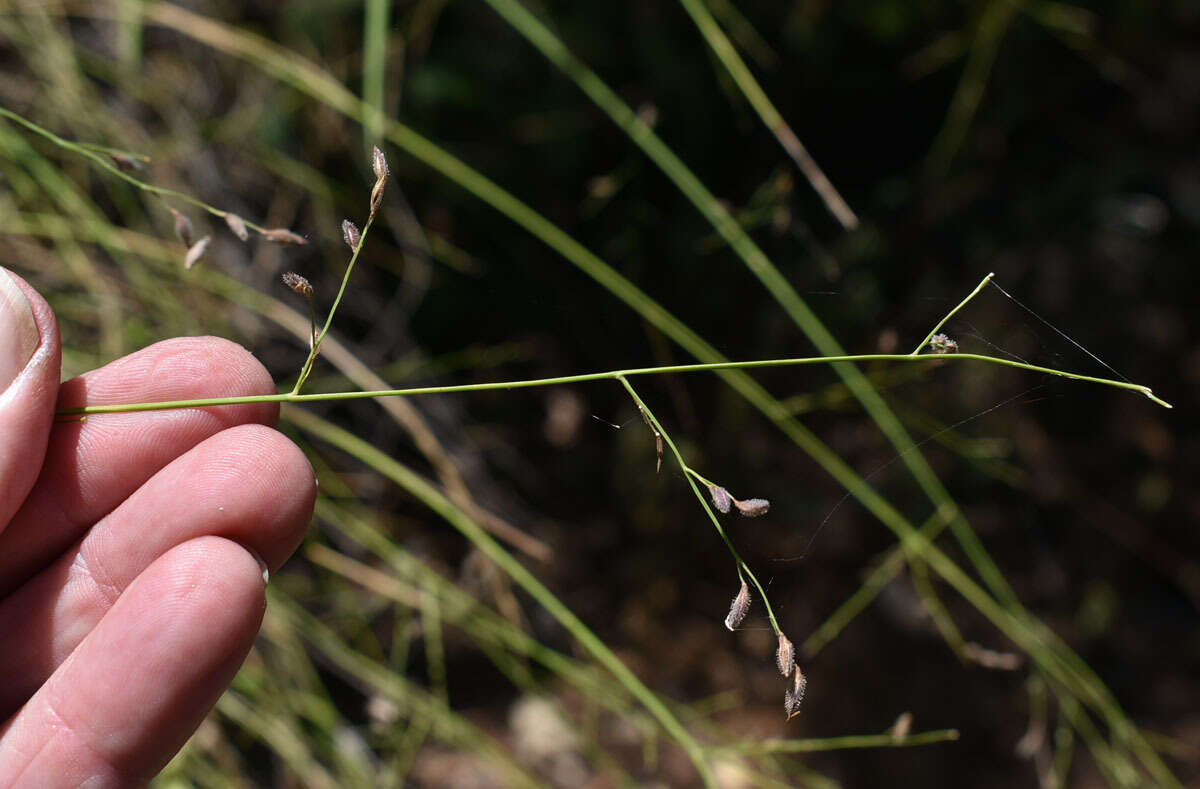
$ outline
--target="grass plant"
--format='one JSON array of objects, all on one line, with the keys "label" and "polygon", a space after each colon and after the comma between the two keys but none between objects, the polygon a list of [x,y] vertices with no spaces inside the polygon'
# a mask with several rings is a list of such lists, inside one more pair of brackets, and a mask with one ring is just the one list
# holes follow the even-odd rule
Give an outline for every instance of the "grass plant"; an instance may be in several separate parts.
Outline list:
[{"label": "grass plant", "polygon": [[[447,654],[464,635],[509,684],[527,694],[554,696],[591,769],[631,781],[626,763],[595,731],[596,717],[621,720],[635,731],[650,769],[661,740],[681,750],[704,785],[715,786],[721,760],[734,759],[763,782],[822,784],[793,755],[856,748],[905,747],[953,742],[958,731],[755,740],[734,739],[684,701],[655,690],[505,544],[537,563],[568,547],[549,546],[479,504],[454,459],[409,399],[596,384],[620,389],[648,425],[658,458],[681,475],[735,562],[728,586],[751,590],[782,650],[788,645],[786,718],[799,714],[806,675],[793,663],[778,608],[722,522],[724,486],[704,475],[663,408],[634,388],[632,380],[703,372],[715,374],[896,535],[896,543],[851,597],[806,638],[798,638],[801,659],[812,660],[907,567],[922,605],[955,655],[966,656],[966,639],[938,588],[944,585],[1029,660],[1031,681],[1041,682],[1057,710],[1051,770],[1061,786],[1070,774],[1077,739],[1112,785],[1179,785],[1146,733],[1131,721],[1110,689],[1059,636],[1027,609],[874,382],[879,368],[931,368],[925,379],[967,364],[1126,390],[1171,408],[1147,386],[987,354],[950,352],[935,342],[942,329],[993,283],[989,273],[907,353],[847,354],[779,268],[669,144],[527,7],[511,0],[486,3],[578,87],[694,206],[818,353],[811,356],[732,361],[645,291],[543,215],[439,145],[388,114],[390,4],[367,0],[362,30],[361,98],[325,66],[264,37],[169,3],[135,2],[18,12],[3,31],[15,40],[41,30],[69,54],[74,47],[56,12],[119,21],[124,78],[143,60],[147,30],[167,30],[232,62],[290,97],[360,127],[372,153],[373,186],[364,185],[356,204],[370,207],[362,229],[343,219],[348,262],[329,265],[340,281],[326,312],[321,289],[296,273],[288,285],[307,300],[307,314],[199,260],[210,248],[188,235],[188,273],[176,242],[128,229],[112,218],[113,205],[125,206],[125,218],[178,205],[218,219],[242,243],[252,234],[285,246],[323,243],[267,221],[255,222],[136,171],[154,160],[138,147],[86,141],[74,123],[94,99],[79,80],[72,104],[39,121],[24,111],[0,105],[0,167],[14,194],[0,202],[0,232],[48,241],[59,261],[43,274],[95,295],[91,304],[51,295],[61,317],[93,333],[97,352],[80,349],[69,365],[84,369],[158,333],[196,331],[186,317],[195,303],[236,304],[273,322],[309,347],[292,386],[274,395],[106,405],[64,410],[58,418],[96,419],[111,413],[279,402],[285,424],[316,458],[323,492],[316,517],[331,542],[314,535],[302,551],[307,572],[273,583],[263,639],[216,713],[222,733],[197,737],[159,780],[220,784],[218,777],[251,771],[248,753],[265,748],[290,773],[318,786],[402,785],[422,754],[443,747],[469,755],[516,785],[543,785],[547,780],[509,744],[485,732],[457,709]],[[381,149],[402,151],[530,233],[697,361],[573,374],[394,388],[331,332],[338,308],[356,298],[351,273],[372,260],[368,236],[391,223],[387,190],[398,186]],[[876,489],[749,373],[805,366],[829,366],[891,446],[928,502],[918,518]],[[384,513],[354,500],[356,486],[323,455],[333,449],[445,520],[502,580],[487,601],[404,549]],[[682,6],[741,93],[847,232],[860,223],[743,62],[736,41],[767,58],[746,22],[724,4],[682,0]],[[960,147],[1004,31],[1016,12],[996,7],[979,22],[978,45],[930,160],[931,169],[944,170]],[[409,436],[429,475],[308,407],[374,399]],[[576,655],[543,643],[523,620],[514,590],[561,627]],[[271,166],[333,203],[335,194],[317,174],[276,155]],[[348,715],[324,677],[331,672],[370,701],[364,721]],[[360,388],[305,393],[323,359]],[[128,317],[130,291],[163,293],[140,331]],[[350,619],[365,603],[374,618],[390,618],[387,644],[375,628]],[[954,534],[966,563],[935,542],[945,528]],[[424,683],[409,676],[419,638]],[[118,265],[97,265],[93,245]],[[731,42],[709,8],[736,34]],[[580,699],[586,715],[561,700]]]}]

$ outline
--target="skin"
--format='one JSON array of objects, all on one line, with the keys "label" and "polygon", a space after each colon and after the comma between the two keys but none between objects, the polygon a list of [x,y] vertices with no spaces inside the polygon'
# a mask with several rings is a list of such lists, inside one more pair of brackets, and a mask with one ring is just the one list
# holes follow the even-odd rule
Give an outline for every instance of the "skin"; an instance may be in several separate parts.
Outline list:
[{"label": "skin", "polygon": [[32,307],[40,338],[32,358],[0,398],[0,709],[0,787],[126,787],[146,784],[184,744],[228,685],[254,642],[265,607],[264,565],[273,573],[297,547],[311,518],[316,491],[313,470],[298,448],[274,429],[278,408],[271,404],[95,416],[84,422],[54,422],[55,409],[94,404],[274,393],[271,377],[248,351],[217,337],[166,340],[60,385],[60,339],[52,310],[34,290],[14,276]]}]

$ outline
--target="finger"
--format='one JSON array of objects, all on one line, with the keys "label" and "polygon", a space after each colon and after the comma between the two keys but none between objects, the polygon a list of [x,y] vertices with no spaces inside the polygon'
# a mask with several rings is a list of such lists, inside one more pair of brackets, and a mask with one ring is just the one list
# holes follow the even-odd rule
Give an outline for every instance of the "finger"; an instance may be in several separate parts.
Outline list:
[{"label": "finger", "polygon": [[[98,519],[108,513],[164,465],[203,440],[233,425],[255,422],[274,424],[278,412],[276,404],[250,404],[154,412],[96,415],[85,422],[60,422],[53,427],[42,471],[27,499],[0,538],[0,595],[5,595],[52,561]],[[270,375],[248,351],[229,341],[209,337],[166,340],[61,385],[57,407],[156,401],[274,393]]]},{"label": "finger", "polygon": [[0,634],[21,634],[8,640],[0,656],[0,719],[24,703],[93,629],[130,583],[159,557],[178,545],[205,535],[219,535],[245,546],[263,558],[272,571],[282,564],[299,543],[310,520],[316,491],[314,473],[303,453],[282,434],[260,425],[245,425],[221,432],[169,464],[90,530],[75,546],[0,604]]},{"label": "finger", "polygon": [[121,787],[144,784],[168,761],[202,720],[236,672],[252,644],[265,608],[264,584],[257,560],[235,542],[208,536],[184,543],[160,557],[130,585],[95,629],[18,714],[10,720],[0,739],[0,785],[16,787]]},{"label": "finger", "polygon": [[51,426],[60,373],[61,350],[56,320],[50,307],[28,284],[5,269],[0,268],[0,438],[0,524],[1,533],[32,487],[44,457]]}]

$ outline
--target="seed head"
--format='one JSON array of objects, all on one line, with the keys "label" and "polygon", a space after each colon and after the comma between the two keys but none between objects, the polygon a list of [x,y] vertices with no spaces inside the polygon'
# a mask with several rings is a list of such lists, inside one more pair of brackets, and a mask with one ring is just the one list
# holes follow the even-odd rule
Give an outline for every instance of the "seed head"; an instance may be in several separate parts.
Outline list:
[{"label": "seed head", "polygon": [[170,209],[174,216],[174,229],[177,236],[186,246],[191,247],[193,243],[193,238],[194,232],[193,225],[190,219],[173,208]]},{"label": "seed head", "polygon": [[271,241],[288,245],[303,245],[307,244],[307,240],[292,231],[282,228],[260,230],[261,235]]},{"label": "seed head", "polygon": [[958,343],[944,334],[939,333],[932,337],[929,344],[933,353],[937,354],[958,353]]},{"label": "seed head", "polygon": [[385,157],[382,151],[376,145],[373,149],[372,162],[372,167],[377,181],[386,181],[390,174],[389,168]]},{"label": "seed head", "polygon": [[110,158],[119,169],[125,172],[131,172],[143,170],[143,163],[133,156],[127,154],[116,152],[112,152],[108,154]]},{"label": "seed head", "polygon": [[211,241],[211,236],[205,236],[193,244],[187,251],[184,262],[185,269],[190,269],[205,255]]},{"label": "seed head", "polygon": [[713,505],[717,510],[723,514],[729,513],[731,508],[732,498],[726,489],[720,486],[711,483],[708,488]]},{"label": "seed head", "polygon": [[891,728],[889,729],[888,734],[895,739],[900,740],[906,739],[911,730],[913,720],[913,716],[911,712],[905,711],[899,715]]},{"label": "seed head", "polygon": [[796,666],[794,670],[792,685],[785,693],[785,710],[787,714],[787,721],[799,714],[806,690],[807,680],[799,666]]},{"label": "seed head", "polygon": [[248,231],[244,222],[239,216],[231,213],[226,213],[224,218],[230,230],[242,241],[248,241]]},{"label": "seed head", "polygon": [[792,642],[781,631],[778,636],[777,661],[777,666],[783,676],[786,677],[790,675],[795,665],[795,651]]},{"label": "seed head", "polygon": [[311,299],[313,295],[313,288],[310,282],[302,276],[289,270],[282,275],[282,281],[291,289],[298,294],[302,295],[307,299]]},{"label": "seed head", "polygon": [[735,631],[744,619],[749,609],[751,602],[751,595],[747,584],[743,579],[739,592],[732,601],[729,612],[725,620],[726,627],[731,631]]},{"label": "seed head", "polygon": [[341,226],[343,234],[343,238],[345,242],[352,250],[357,249],[361,239],[361,234],[358,227],[348,219],[344,219]]},{"label": "seed head", "polygon": [[743,501],[733,500],[733,504],[743,517],[757,517],[765,514],[769,511],[770,503],[767,499],[754,498]]},{"label": "seed head", "polygon": [[373,148],[372,166],[376,179],[371,192],[370,201],[370,215],[374,215],[382,203],[384,190],[390,174],[386,160],[381,150],[377,147]]}]

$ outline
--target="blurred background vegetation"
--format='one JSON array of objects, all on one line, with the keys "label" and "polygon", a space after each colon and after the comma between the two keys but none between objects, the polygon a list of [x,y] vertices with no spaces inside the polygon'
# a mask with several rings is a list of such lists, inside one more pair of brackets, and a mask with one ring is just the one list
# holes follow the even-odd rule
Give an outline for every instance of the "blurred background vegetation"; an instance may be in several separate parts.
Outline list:
[{"label": "blurred background vegetation", "polygon": [[[366,219],[372,143],[386,150],[393,177],[309,390],[481,382],[693,362],[647,296],[731,360],[819,354],[786,308],[788,284],[849,353],[906,352],[988,272],[1020,303],[989,287],[945,327],[961,348],[1104,377],[1115,376],[1087,352],[1176,405],[1170,413],[1131,393],[975,363],[862,366],[931,466],[1005,579],[971,602],[923,550],[896,554],[897,537],[776,424],[792,414],[917,527],[940,500],[916,483],[897,447],[831,368],[755,370],[753,378],[783,405],[769,419],[717,375],[639,378],[634,384],[693,467],[738,495],[770,498],[769,516],[726,522],[732,539],[764,584],[810,680],[802,715],[785,724],[772,634],[759,603],[736,634],[721,623],[738,583],[734,565],[669,454],[656,475],[654,439],[617,383],[319,405],[286,414],[281,426],[308,450],[324,491],[308,541],[274,580],[263,634],[229,694],[159,781],[165,786],[698,785],[702,779],[677,738],[483,546],[448,527],[447,519],[484,526],[666,704],[722,785],[1128,786],[1200,781],[1200,581],[1197,407],[1200,391],[1195,240],[1200,221],[1200,8],[1193,3],[883,0],[532,2],[446,0],[130,3],[0,1],[0,105],[66,138],[148,157],[136,177],[309,240],[303,248],[236,239],[221,219],[175,198],[158,199],[10,120],[0,121],[0,259],[46,294],[63,322],[65,375],[73,375],[170,335],[212,333],[241,341],[288,387],[307,352],[305,307],[278,280],[289,269],[309,277],[327,310],[348,259],[338,224]],[[857,216],[832,213],[754,109],[756,83]],[[717,200],[691,195],[642,148],[650,128]],[[186,271],[168,205],[186,212],[212,243],[205,261]],[[954,728],[959,740],[907,747],[920,739],[823,740],[888,732],[908,712],[913,733]],[[972,578],[979,563],[947,533],[936,544]],[[853,595],[867,605],[837,630],[820,627]],[[755,278],[751,238],[782,277]]]}]

